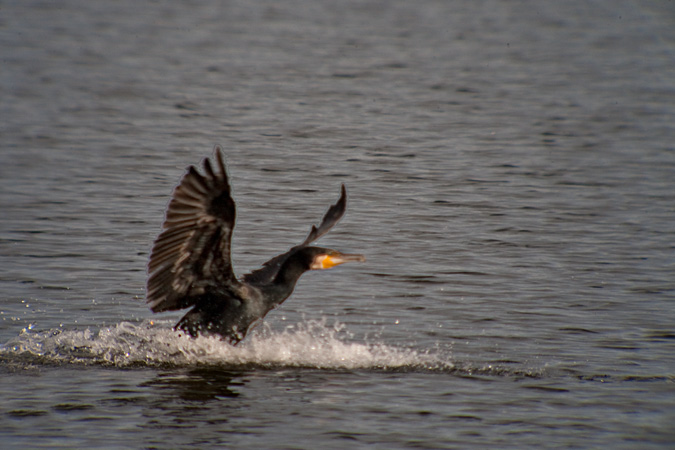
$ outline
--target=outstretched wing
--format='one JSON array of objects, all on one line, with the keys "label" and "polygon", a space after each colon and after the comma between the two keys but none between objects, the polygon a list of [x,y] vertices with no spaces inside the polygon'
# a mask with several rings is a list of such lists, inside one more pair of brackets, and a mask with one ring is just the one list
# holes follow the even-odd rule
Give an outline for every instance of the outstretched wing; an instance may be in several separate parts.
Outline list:
[{"label": "outstretched wing", "polygon": [[340,197],[336,203],[330,206],[318,227],[312,226],[310,232],[305,240],[300,244],[292,248],[287,252],[277,256],[264,263],[262,267],[248,274],[243,277],[244,281],[248,283],[259,284],[271,282],[275,277],[279,269],[290,254],[302,247],[306,247],[330,231],[343,216],[346,210],[346,205],[347,197],[344,183],[341,187],[341,193]]},{"label": "outstretched wing", "polygon": [[305,240],[300,246],[301,247],[307,246],[327,233],[334,227],[344,214],[346,209],[346,189],[344,184],[342,184],[340,197],[336,203],[330,207],[324,216],[322,221],[318,228],[316,226],[312,226],[309,234]]},{"label": "outstretched wing", "polygon": [[147,302],[154,312],[182,309],[194,304],[197,298],[209,290],[235,290],[240,285],[233,273],[230,256],[231,238],[237,210],[233,201],[220,147],[214,148],[215,172],[208,158],[203,161],[205,175],[200,174],[194,166],[190,166],[180,183],[175,189],[167,210],[162,231],[154,243],[148,265]]}]

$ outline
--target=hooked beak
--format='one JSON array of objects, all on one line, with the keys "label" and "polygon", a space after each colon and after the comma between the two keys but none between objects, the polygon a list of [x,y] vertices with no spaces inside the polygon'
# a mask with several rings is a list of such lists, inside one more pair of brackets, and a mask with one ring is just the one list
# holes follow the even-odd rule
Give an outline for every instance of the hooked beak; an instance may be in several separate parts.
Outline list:
[{"label": "hooked beak", "polygon": [[323,254],[316,257],[310,267],[310,269],[315,270],[328,269],[341,264],[349,262],[365,262],[366,260],[365,256],[361,254],[345,254],[337,252],[333,254]]}]

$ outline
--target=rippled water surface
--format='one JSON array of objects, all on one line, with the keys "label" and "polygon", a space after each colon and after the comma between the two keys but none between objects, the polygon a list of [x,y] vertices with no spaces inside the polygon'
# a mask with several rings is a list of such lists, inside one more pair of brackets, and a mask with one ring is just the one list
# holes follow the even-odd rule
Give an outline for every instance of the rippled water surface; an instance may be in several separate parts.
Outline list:
[{"label": "rippled water surface", "polygon": [[[0,432],[3,448],[478,448],[672,448],[675,443],[675,100],[675,9],[672,2],[491,1],[83,2],[4,2],[0,11]],[[170,330],[181,313],[154,315],[144,305],[145,264],[170,194],[186,167],[209,155],[217,142],[224,147],[239,212],[233,251],[237,273],[243,273],[300,242],[346,183],[349,195],[348,215],[319,244],[368,256],[368,261],[302,277],[294,295],[236,348],[212,338],[188,339]]]}]

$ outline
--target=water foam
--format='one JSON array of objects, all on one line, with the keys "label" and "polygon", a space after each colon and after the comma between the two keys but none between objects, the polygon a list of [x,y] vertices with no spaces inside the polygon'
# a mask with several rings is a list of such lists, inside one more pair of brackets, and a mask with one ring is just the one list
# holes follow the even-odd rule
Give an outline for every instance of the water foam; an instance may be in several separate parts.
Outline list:
[{"label": "water foam", "polygon": [[56,329],[42,332],[25,331],[4,345],[0,345],[0,356],[45,362],[113,365],[121,367],[129,366],[194,365],[222,365],[230,367],[301,367],[327,369],[446,369],[452,369],[452,364],[447,359],[431,353],[396,347],[380,343],[350,342],[343,326],[338,323],[329,326],[325,320],[307,321],[278,333],[263,327],[235,348],[215,337],[199,337],[195,339],[176,333],[169,322],[157,322],[147,321],[140,323],[123,322],[93,331],[89,329],[81,330]]}]

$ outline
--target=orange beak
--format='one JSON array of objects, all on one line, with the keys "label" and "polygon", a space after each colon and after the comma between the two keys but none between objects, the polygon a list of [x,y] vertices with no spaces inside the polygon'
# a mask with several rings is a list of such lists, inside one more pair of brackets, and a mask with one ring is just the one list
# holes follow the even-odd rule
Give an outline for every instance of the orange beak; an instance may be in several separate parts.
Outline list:
[{"label": "orange beak", "polygon": [[349,262],[364,262],[366,259],[364,255],[358,254],[348,254],[337,253],[333,254],[323,254],[316,257],[309,269],[316,270],[329,269],[338,265]]}]

